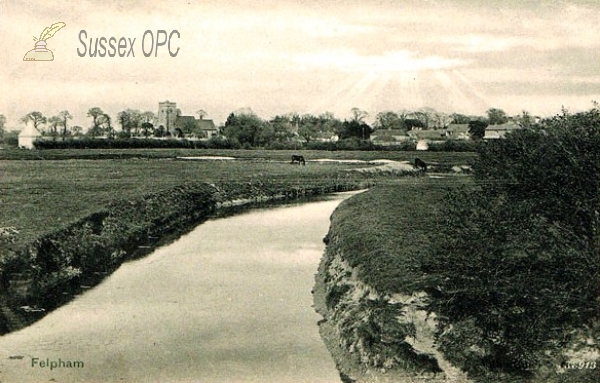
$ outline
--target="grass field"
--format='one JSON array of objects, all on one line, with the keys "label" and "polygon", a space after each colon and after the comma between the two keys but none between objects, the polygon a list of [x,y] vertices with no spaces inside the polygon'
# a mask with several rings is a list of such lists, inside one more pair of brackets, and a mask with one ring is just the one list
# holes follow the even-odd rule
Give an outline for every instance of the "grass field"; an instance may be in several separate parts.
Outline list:
[{"label": "grass field", "polygon": [[262,162],[243,163],[239,162],[152,160],[129,160],[0,161],[0,227],[14,227],[19,231],[18,242],[27,242],[44,233],[98,210],[113,200],[130,198],[167,189],[190,181],[204,181],[214,183],[233,183],[272,179],[301,183],[305,178],[335,177],[341,167],[337,165],[323,165],[303,167]]},{"label": "grass field", "polygon": [[0,150],[0,160],[53,160],[76,159],[120,159],[137,158],[156,159],[173,158],[181,156],[227,156],[250,160],[275,161],[290,161],[291,154],[299,154],[304,156],[308,161],[321,158],[366,160],[387,159],[399,161],[413,161],[417,157],[429,163],[449,164],[459,162],[463,164],[468,162],[475,158],[476,154],[467,152],[379,151],[353,151],[279,150],[230,150],[208,149],[134,149],[62,150],[23,150],[13,149],[11,150]]},{"label": "grass field", "polygon": [[[94,150],[0,151],[0,156],[16,159],[0,161],[0,227],[12,227],[19,231],[17,243],[25,243],[44,233],[53,230],[95,211],[112,201],[163,190],[191,181],[204,181],[214,183],[238,183],[275,180],[301,184],[303,180],[324,178],[349,177],[363,178],[368,176],[344,171],[360,165],[327,163],[323,164],[310,163],[306,166],[292,166],[288,162],[292,152],[280,151],[241,150],[237,151],[217,150],[148,150]],[[406,152],[312,152],[301,152],[308,159],[322,158],[367,160],[381,158],[400,160],[410,160],[414,153]],[[467,163],[473,156],[469,153],[422,153],[426,161],[437,161],[444,164]],[[233,156],[247,161],[194,161],[174,160],[180,156],[211,156]]]}]

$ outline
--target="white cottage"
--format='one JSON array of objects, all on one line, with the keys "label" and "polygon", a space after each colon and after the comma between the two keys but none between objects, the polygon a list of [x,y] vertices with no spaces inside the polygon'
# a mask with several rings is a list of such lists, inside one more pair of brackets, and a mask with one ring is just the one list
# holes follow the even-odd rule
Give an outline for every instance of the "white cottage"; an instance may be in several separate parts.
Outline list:
[{"label": "white cottage", "polygon": [[34,128],[32,124],[27,124],[25,128],[19,133],[18,138],[18,146],[21,148],[34,149],[34,141],[41,137],[40,133]]},{"label": "white cottage", "polygon": [[416,150],[423,151],[424,151],[428,150],[429,146],[429,144],[428,140],[425,140],[423,139],[418,141],[416,146]]}]

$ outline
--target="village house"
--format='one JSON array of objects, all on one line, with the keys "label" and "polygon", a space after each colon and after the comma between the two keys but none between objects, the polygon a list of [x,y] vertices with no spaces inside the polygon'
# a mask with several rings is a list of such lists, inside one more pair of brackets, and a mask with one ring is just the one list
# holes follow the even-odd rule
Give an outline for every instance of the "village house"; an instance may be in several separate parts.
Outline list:
[{"label": "village house", "polygon": [[508,122],[503,124],[491,125],[488,126],[485,131],[484,140],[505,138],[503,137],[508,133],[516,130],[521,129],[521,126],[514,122]]},{"label": "village house", "polygon": [[399,129],[377,129],[370,137],[372,142],[379,145],[393,145],[404,142],[409,141],[410,137],[406,133],[406,131]]},{"label": "village house", "polygon": [[450,124],[445,130],[445,135],[447,138],[465,140],[470,140],[469,129],[469,124]]},{"label": "village house", "polygon": [[23,130],[19,133],[18,138],[18,146],[21,148],[34,149],[34,141],[40,138],[41,136],[40,132],[36,130],[32,123],[28,122]]}]

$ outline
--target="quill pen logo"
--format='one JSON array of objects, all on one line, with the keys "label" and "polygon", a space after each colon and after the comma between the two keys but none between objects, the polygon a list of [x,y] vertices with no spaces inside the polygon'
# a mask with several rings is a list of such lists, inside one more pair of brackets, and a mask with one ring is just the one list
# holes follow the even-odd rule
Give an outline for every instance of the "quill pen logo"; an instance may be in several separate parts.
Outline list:
[{"label": "quill pen logo", "polygon": [[24,57],[22,61],[53,61],[54,59],[53,52],[46,48],[46,41],[52,37],[57,31],[66,26],[65,22],[58,22],[49,27],[46,27],[38,38],[34,36],[35,45],[35,49],[28,51]]}]

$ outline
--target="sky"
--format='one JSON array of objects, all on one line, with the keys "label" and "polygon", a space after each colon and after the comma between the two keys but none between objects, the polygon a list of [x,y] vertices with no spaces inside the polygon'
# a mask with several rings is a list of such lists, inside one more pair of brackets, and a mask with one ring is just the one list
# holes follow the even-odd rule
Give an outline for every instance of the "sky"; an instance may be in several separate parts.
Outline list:
[{"label": "sky", "polygon": [[[92,118],[85,116],[90,108],[99,107],[112,116],[127,108],[156,112],[160,101],[176,102],[183,115],[193,115],[201,108],[217,125],[223,123],[231,111],[249,108],[264,119],[291,112],[318,114],[331,112],[340,119],[350,118],[352,107],[366,110],[372,120],[379,112],[409,110],[429,107],[441,112],[483,115],[488,108],[499,108],[514,116],[525,110],[536,116],[552,116],[564,107],[571,111],[589,110],[594,100],[600,101],[600,1],[514,0],[493,1],[483,0],[353,0],[149,1],[24,1],[0,0],[0,114],[6,115],[8,128],[21,129],[20,117],[34,110],[51,117],[66,109],[74,116],[73,123],[88,128]],[[100,38],[133,39],[133,57],[90,57],[89,45]],[[60,21],[67,25],[46,41],[54,56],[54,61],[22,61],[43,30]],[[171,35],[172,58],[167,45],[155,47],[159,29]]]}]

